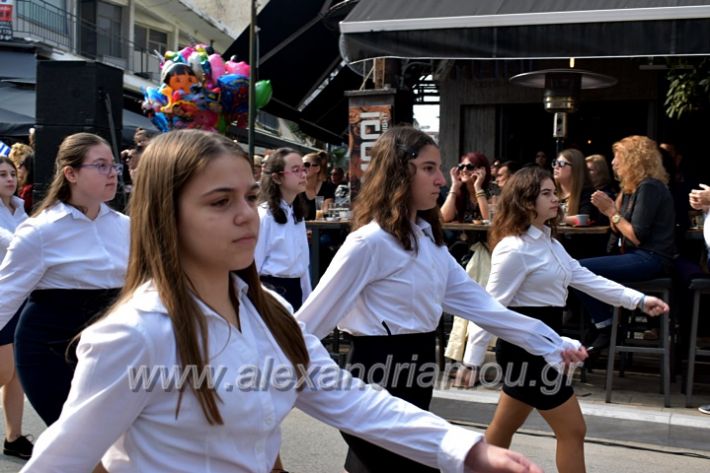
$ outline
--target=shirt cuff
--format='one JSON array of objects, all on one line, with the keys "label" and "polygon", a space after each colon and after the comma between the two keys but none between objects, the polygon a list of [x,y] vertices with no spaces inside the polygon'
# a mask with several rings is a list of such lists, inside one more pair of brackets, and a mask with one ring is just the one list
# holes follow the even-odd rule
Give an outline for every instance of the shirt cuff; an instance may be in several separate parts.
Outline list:
[{"label": "shirt cuff", "polygon": [[623,307],[630,310],[633,310],[637,308],[644,294],[636,290],[628,288],[624,288],[624,302]]},{"label": "shirt cuff", "polygon": [[471,448],[477,443],[483,439],[483,435],[479,433],[456,426],[453,426],[445,435],[441,442],[440,449],[438,455],[438,466],[441,471],[445,473],[464,473],[464,462]]}]

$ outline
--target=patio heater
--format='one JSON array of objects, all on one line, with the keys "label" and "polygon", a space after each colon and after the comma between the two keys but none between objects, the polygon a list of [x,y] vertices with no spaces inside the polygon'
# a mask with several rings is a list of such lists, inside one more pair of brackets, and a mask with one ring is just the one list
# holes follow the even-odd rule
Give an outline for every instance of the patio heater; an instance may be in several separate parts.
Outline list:
[{"label": "patio heater", "polygon": [[516,85],[535,88],[544,88],[544,97],[543,101],[546,112],[554,113],[553,126],[553,136],[556,140],[556,150],[558,154],[564,147],[564,141],[567,135],[567,122],[568,114],[577,111],[580,91],[584,89],[600,89],[615,85],[618,81],[613,77],[584,70],[569,68],[563,69],[551,69],[528,72],[516,75],[510,78],[510,82]]}]

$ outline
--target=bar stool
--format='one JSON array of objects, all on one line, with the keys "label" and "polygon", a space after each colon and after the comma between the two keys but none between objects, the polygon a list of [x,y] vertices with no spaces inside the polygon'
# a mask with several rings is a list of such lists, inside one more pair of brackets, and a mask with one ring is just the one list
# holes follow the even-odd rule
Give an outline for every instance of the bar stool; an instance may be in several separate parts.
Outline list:
[{"label": "bar stool", "polygon": [[[670,313],[660,315],[660,334],[658,347],[644,347],[633,345],[625,345],[626,338],[619,344],[617,339],[621,308],[615,308],[613,315],[610,345],[608,351],[606,386],[606,402],[611,403],[614,361],[616,352],[623,353],[661,354],[661,369],[662,391],[664,395],[664,407],[670,407],[670,362],[671,354],[670,331]],[[656,295],[669,304],[672,285],[672,278],[658,278],[653,280],[623,283],[627,287],[635,289],[644,293]]]},{"label": "bar stool", "polygon": [[692,394],[694,377],[695,360],[697,355],[704,356],[710,356],[710,349],[697,349],[697,333],[699,318],[701,295],[705,295],[710,294],[710,278],[697,278],[691,280],[689,288],[693,293],[693,300],[691,321],[687,372],[686,387],[686,407],[691,407]]}]

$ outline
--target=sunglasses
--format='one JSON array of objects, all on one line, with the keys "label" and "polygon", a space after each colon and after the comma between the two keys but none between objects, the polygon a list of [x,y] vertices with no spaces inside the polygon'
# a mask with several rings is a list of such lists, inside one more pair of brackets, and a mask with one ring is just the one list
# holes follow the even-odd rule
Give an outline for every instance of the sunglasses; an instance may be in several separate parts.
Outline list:
[{"label": "sunglasses", "polygon": [[314,167],[320,167],[320,164],[316,163],[312,163],[307,161],[303,163],[304,168],[309,169],[307,168]]},{"label": "sunglasses", "polygon": [[457,167],[459,171],[465,170],[472,171],[476,168],[476,166],[472,164],[468,163],[470,164],[459,164]]},{"label": "sunglasses", "polygon": [[567,166],[571,166],[571,163],[567,161],[565,161],[561,159],[556,159],[558,160],[553,161],[552,166],[554,167],[558,167],[563,168]]}]

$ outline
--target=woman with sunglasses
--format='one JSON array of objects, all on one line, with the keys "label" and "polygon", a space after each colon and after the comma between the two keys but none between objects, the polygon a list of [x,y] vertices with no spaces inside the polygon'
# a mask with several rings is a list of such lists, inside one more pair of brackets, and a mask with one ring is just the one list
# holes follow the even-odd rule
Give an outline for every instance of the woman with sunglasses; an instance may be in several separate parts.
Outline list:
[{"label": "woman with sunglasses", "polygon": [[289,302],[295,311],[299,308],[311,291],[309,268],[309,248],[304,218],[305,207],[301,196],[305,189],[307,171],[302,162],[301,154],[289,148],[279,148],[270,156],[262,174],[259,196],[260,235],[255,251],[255,264],[261,280],[266,286],[272,288]]},{"label": "woman with sunglasses", "polygon": [[15,351],[17,372],[28,399],[43,421],[49,426],[58,418],[69,391],[74,369],[68,348],[71,341],[95,315],[109,306],[123,284],[128,259],[129,235],[129,218],[103,204],[115,197],[120,164],[114,164],[111,148],[103,138],[89,133],[78,133],[64,138],[58,150],[55,175],[44,198],[35,214],[17,228],[0,271],[0,328],[5,326],[26,300],[15,334]]},{"label": "woman with sunglasses", "polygon": [[561,151],[556,160],[552,162],[554,179],[560,193],[560,205],[564,218],[564,222],[569,225],[575,225],[579,223],[576,216],[582,214],[589,215],[589,220],[597,224],[603,224],[607,222],[600,222],[600,214],[591,202],[591,196],[594,190],[584,156],[579,150],[570,148]]},{"label": "woman with sunglasses", "polygon": [[331,183],[326,174],[324,178],[323,170],[327,166],[326,153],[322,152],[310,153],[303,156],[303,165],[307,171],[306,179],[305,200],[307,207],[306,220],[312,220],[316,219],[316,197],[321,197],[324,199],[320,210],[325,213],[332,204],[335,196],[335,186]]},{"label": "woman with sunglasses", "polygon": [[491,178],[490,166],[487,158],[482,152],[471,152],[462,156],[458,165],[450,169],[451,187],[444,203],[441,207],[442,218],[444,222],[456,221],[469,223],[474,220],[489,220],[490,216],[488,207],[489,185]]},{"label": "woman with sunglasses", "polygon": [[[411,127],[391,127],[377,140],[371,150],[371,161],[363,177],[363,185],[354,206],[353,230],[340,248],[317,286],[296,315],[297,319],[305,323],[308,331],[323,339],[337,326],[351,336],[352,346],[348,360],[354,375],[370,382],[382,382],[392,395],[402,398],[423,409],[429,408],[436,376],[435,350],[436,330],[443,312],[459,315],[553,363],[583,360],[586,356],[579,343],[561,337],[543,323],[505,309],[470,278],[445,246],[437,201],[441,186],[445,184],[439,149],[431,137]],[[386,451],[348,433],[344,436],[350,447],[346,464],[347,472],[429,472],[437,471]]]}]

